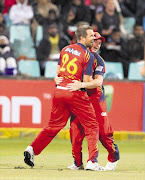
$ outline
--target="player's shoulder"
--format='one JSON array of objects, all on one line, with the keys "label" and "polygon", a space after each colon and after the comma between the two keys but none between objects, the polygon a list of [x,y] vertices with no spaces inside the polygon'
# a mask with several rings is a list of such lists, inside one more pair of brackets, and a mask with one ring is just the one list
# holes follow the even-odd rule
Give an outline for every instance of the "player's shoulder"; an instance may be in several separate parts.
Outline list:
[{"label": "player's shoulder", "polygon": [[64,47],[63,49],[70,48],[75,48],[79,47],[77,43],[73,44],[71,44]]},{"label": "player's shoulder", "polygon": [[91,57],[94,57],[94,54],[87,49],[86,51],[88,52]]},{"label": "player's shoulder", "polygon": [[98,62],[105,64],[105,60],[97,53],[94,54],[94,55]]},{"label": "player's shoulder", "polygon": [[71,46],[69,45],[65,46],[61,51],[63,51]]},{"label": "player's shoulder", "polygon": [[92,53],[88,50],[86,48],[85,53],[85,55],[86,59],[93,62],[95,58],[93,53]]},{"label": "player's shoulder", "polygon": [[72,45],[68,45],[64,47],[61,51],[64,51],[69,52],[73,54],[74,52],[74,55],[77,51],[81,51],[81,50],[78,46],[77,44],[70,44]]}]

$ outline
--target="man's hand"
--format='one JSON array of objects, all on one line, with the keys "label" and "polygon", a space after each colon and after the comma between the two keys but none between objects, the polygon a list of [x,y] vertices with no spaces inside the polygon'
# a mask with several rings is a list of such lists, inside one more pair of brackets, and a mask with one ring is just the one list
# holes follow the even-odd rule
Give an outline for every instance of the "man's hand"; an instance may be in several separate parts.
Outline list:
[{"label": "man's hand", "polygon": [[63,81],[63,77],[58,77],[57,75],[54,79],[54,80],[57,85],[61,83]]},{"label": "man's hand", "polygon": [[82,88],[82,82],[75,80],[73,80],[73,83],[66,84],[68,85],[66,87],[71,91],[76,91]]}]

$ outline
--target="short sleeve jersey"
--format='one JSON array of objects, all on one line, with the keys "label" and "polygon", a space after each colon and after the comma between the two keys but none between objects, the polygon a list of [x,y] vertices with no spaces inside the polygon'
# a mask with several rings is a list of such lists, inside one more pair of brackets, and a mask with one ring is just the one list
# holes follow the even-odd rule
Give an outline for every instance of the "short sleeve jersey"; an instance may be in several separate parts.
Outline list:
[{"label": "short sleeve jersey", "polygon": [[[104,59],[98,54],[96,53],[94,54],[95,58],[93,67],[94,73],[93,71],[93,75],[99,75],[104,76],[105,70],[105,63]],[[99,102],[103,101],[105,98],[104,86],[102,85],[103,86],[92,89],[88,89],[87,92],[89,96],[94,95],[97,97],[98,101]]]},{"label": "short sleeve jersey", "polygon": [[60,77],[64,77],[63,81],[58,85],[62,86],[65,86],[73,80],[75,80],[82,81],[83,77],[83,75],[92,75],[93,71],[94,55],[88,51],[84,45],[80,43],[76,43],[76,44],[69,45],[62,49],[59,60],[58,65],[60,65],[60,70],[59,75]]}]

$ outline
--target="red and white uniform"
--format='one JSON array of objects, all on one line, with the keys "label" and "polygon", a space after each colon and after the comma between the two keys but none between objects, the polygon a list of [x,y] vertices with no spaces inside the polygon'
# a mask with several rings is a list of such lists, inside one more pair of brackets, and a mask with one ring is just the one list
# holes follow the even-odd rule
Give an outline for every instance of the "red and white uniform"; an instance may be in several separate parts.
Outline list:
[{"label": "red and white uniform", "polygon": [[33,148],[35,155],[38,155],[51,141],[62,128],[64,128],[71,113],[78,117],[78,120],[83,127],[88,142],[89,158],[88,160],[96,161],[97,156],[98,152],[98,147],[97,147],[99,135],[99,126],[97,120],[96,122],[96,117],[94,109],[86,92],[81,91],[77,91],[71,92],[65,86],[73,80],[82,80],[83,75],[92,75],[92,71],[94,59],[94,56],[87,50],[85,46],[79,43],[75,43],[77,44],[70,45],[64,48],[61,52],[59,64],[60,66],[60,71],[59,76],[64,77],[64,81],[57,86],[54,94],[52,110],[50,119],[47,127],[43,128],[42,130],[31,144]]},{"label": "red and white uniform", "polygon": [[[108,159],[110,162],[114,162],[118,160],[119,158],[119,152],[118,148],[116,144],[114,144],[113,136],[113,132],[114,132],[109,122],[108,118],[106,101],[105,100],[105,94],[103,84],[102,87],[98,87],[93,89],[88,89],[87,92],[93,105],[96,114],[97,120],[96,120],[99,124],[99,139],[103,146],[107,149],[108,153]],[[71,121],[70,132],[71,139],[72,145],[72,152],[74,159],[76,165],[79,166],[83,163],[82,160],[82,142],[84,138],[85,134],[83,128],[79,122],[77,117],[72,117]],[[96,74],[104,76],[105,70],[105,63],[103,59],[97,54],[95,52],[94,56],[95,54],[94,68],[93,66],[94,71],[94,75]]]}]

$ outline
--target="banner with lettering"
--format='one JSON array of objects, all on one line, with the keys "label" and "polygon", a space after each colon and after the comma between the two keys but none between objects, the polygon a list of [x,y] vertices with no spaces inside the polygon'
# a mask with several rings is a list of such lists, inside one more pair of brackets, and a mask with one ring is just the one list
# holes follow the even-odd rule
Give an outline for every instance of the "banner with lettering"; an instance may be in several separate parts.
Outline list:
[{"label": "banner with lettering", "polygon": [[55,85],[54,81],[42,80],[0,80],[0,127],[24,127],[39,128],[44,126],[47,125],[51,110],[52,102],[52,98],[55,86]]},{"label": "banner with lettering", "polygon": [[[10,79],[12,80],[4,79],[0,79],[0,127],[14,127],[41,128],[47,125],[48,121],[50,117],[52,102],[53,95],[55,87],[54,81],[50,80],[22,80]],[[105,91],[109,120],[115,131],[143,131],[143,99],[144,83],[140,82],[126,82],[121,81],[119,82],[104,82],[105,86]],[[69,122],[67,126],[69,129]]]}]

